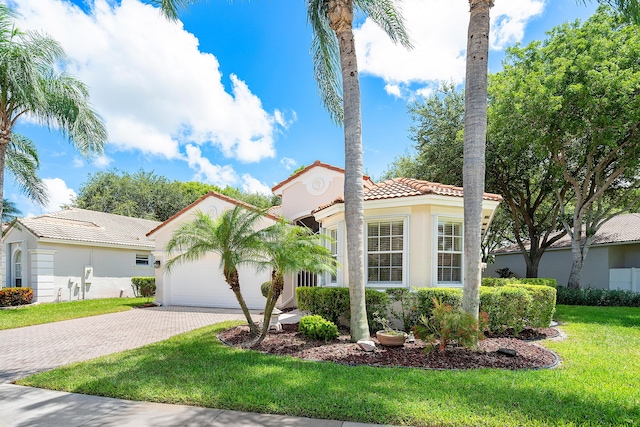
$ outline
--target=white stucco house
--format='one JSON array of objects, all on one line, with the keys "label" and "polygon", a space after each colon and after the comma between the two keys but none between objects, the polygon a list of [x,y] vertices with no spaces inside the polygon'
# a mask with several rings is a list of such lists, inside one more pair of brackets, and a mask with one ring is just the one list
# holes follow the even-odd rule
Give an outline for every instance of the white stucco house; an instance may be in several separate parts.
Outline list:
[{"label": "white stucco house", "polygon": [[1,261],[3,287],[32,287],[34,292],[34,302],[67,301],[81,299],[132,296],[131,276],[154,276],[153,242],[145,236],[148,231],[157,226],[160,222],[74,208],[69,208],[61,211],[33,217],[17,219],[9,225],[2,240],[3,246]]},{"label": "white stucco house", "polygon": [[[587,255],[581,274],[581,287],[589,287],[603,289],[619,289],[640,292],[640,214],[636,213],[617,215],[605,223],[596,234]],[[539,265],[538,277],[555,278],[558,284],[566,287],[572,264],[571,242],[569,236],[565,236],[557,241],[542,255]],[[526,277],[526,267],[524,259],[517,245],[510,245],[494,252],[496,262],[488,265],[484,273],[485,277],[497,277],[496,269],[508,268],[518,277]]]},{"label": "white stucco house", "polygon": [[[401,178],[375,183],[368,177],[364,177],[365,193],[365,262],[367,287],[382,289],[396,287],[462,286],[463,269],[463,188],[406,178]],[[303,272],[288,278],[278,306],[283,307],[295,304],[295,289],[300,286],[348,286],[343,191],[345,170],[317,161],[273,187],[272,191],[281,198],[282,204],[270,210],[272,216],[265,218],[265,226],[282,216],[288,221],[305,225],[316,231],[330,235],[335,241],[329,249],[341,265],[336,275],[315,276]],[[156,269],[157,301],[163,304],[208,305],[223,307],[237,307],[237,302],[217,269],[219,261],[213,255],[210,259],[184,265],[168,274],[163,268]],[[155,258],[163,264],[167,255],[162,251],[176,226],[191,218],[196,209],[213,215],[242,203],[216,193],[209,193],[153,230],[147,235],[156,242]],[[259,285],[270,278],[267,272],[260,274],[245,271],[241,273],[241,285],[249,308],[264,308],[264,300],[259,290]],[[487,229],[502,198],[498,195],[485,193],[483,199],[483,230]]]}]

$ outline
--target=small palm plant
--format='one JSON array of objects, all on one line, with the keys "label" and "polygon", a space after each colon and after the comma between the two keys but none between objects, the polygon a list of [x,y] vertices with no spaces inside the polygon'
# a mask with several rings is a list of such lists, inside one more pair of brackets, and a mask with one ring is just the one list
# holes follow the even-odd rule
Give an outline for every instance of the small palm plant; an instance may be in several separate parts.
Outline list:
[{"label": "small palm plant", "polygon": [[314,234],[311,230],[305,227],[288,225],[282,221],[272,226],[265,229],[262,234],[262,241],[263,267],[271,268],[272,272],[271,285],[266,296],[267,300],[264,312],[264,319],[260,336],[250,345],[257,346],[264,340],[268,331],[270,318],[276,303],[284,288],[284,275],[304,271],[312,273],[335,273],[338,264],[327,248],[321,244],[323,239],[328,239],[327,236]]},{"label": "small palm plant", "polygon": [[208,214],[198,211],[194,220],[184,224],[177,229],[167,244],[165,250],[170,254],[180,252],[169,260],[165,265],[169,273],[175,265],[186,262],[193,262],[203,257],[208,253],[214,253],[220,256],[220,263],[225,281],[231,288],[245,316],[249,326],[251,336],[257,336],[260,330],[253,321],[241,291],[238,269],[241,265],[261,265],[263,249],[262,239],[265,233],[259,230],[259,222],[263,219],[265,212],[261,210],[251,210],[237,206],[233,209],[226,211],[213,220]]}]

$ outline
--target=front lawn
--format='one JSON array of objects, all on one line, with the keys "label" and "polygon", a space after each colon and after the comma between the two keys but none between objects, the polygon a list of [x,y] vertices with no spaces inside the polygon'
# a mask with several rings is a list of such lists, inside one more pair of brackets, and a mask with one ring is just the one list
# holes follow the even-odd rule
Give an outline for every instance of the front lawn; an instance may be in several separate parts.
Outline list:
[{"label": "front lawn", "polygon": [[0,330],[54,322],[59,321],[129,310],[135,306],[144,304],[148,298],[110,298],[108,299],[95,299],[55,303],[48,303],[18,307],[10,309],[0,310]]},{"label": "front lawn", "polygon": [[474,370],[470,371],[431,371],[401,368],[357,367],[279,357],[225,347],[214,336],[232,323],[220,324],[193,331],[156,344],[35,375],[17,382],[24,385],[136,400],[176,403],[216,408],[386,424],[426,426],[561,426],[640,425],[640,308],[558,306],[556,318],[567,323],[561,327],[569,335],[564,341],[544,343],[563,358],[562,366],[549,370],[529,371]]}]

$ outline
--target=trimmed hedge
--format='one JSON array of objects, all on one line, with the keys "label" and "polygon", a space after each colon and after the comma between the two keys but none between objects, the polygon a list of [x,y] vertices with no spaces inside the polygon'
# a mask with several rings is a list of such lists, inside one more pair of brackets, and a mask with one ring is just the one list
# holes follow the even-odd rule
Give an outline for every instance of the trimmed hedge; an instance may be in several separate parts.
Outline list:
[{"label": "trimmed hedge", "polygon": [[488,287],[505,286],[511,286],[515,284],[524,284],[533,285],[548,286],[553,288],[557,288],[557,280],[550,278],[482,278],[482,286]]},{"label": "trimmed hedge", "polygon": [[32,288],[26,287],[18,287],[14,288],[4,288],[0,289],[0,307],[16,306],[30,304],[33,299],[33,292]]},{"label": "trimmed hedge", "polygon": [[299,326],[299,330],[302,334],[314,339],[327,341],[327,342],[338,338],[339,334],[338,329],[335,323],[329,321],[318,315],[311,315],[309,316],[305,316],[300,319]]},{"label": "trimmed hedge", "polygon": [[131,280],[132,287],[135,297],[140,297],[140,296],[148,298],[155,295],[156,289],[155,281],[155,277],[141,277],[132,277]]},{"label": "trimmed hedge", "polygon": [[610,306],[633,307],[640,307],[640,293],[624,290],[612,290],[588,288],[584,289],[572,289],[565,287],[557,287],[557,304],[593,306]]},{"label": "trimmed hedge", "polygon": [[[336,324],[340,324],[340,317],[350,320],[350,304],[349,289],[342,287],[338,288],[330,287],[301,287],[296,290],[297,305],[301,311],[320,316]],[[373,319],[373,312],[386,313],[389,302],[389,297],[383,292],[371,289],[365,289],[365,295],[368,321],[371,331],[379,329],[380,324]]]},{"label": "trimmed hedge", "polygon": [[[492,331],[498,331],[507,328],[521,329],[523,324],[527,327],[548,327],[555,312],[556,296],[556,289],[547,286],[527,285],[513,283],[506,286],[480,287],[480,310],[486,312],[489,316],[489,326]],[[429,318],[433,309],[433,298],[457,308],[462,306],[462,289],[458,288],[417,288],[419,313]],[[513,313],[513,320],[508,320],[509,313]],[[522,291],[512,291],[508,289],[519,289]],[[530,297],[522,296],[523,291]],[[510,298],[514,298],[513,302]]]}]

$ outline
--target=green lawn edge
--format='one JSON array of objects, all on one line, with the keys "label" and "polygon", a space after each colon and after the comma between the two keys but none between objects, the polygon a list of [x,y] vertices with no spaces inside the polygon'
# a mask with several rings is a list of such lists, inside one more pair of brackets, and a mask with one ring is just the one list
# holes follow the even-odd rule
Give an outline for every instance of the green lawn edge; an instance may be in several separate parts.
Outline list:
[{"label": "green lawn edge", "polygon": [[37,304],[25,306],[14,307],[0,310],[0,330],[11,329],[85,317],[124,311],[143,304],[149,300],[146,298],[107,298],[103,299],[95,299],[66,302]]},{"label": "green lawn edge", "polygon": [[560,355],[562,363],[554,369],[519,371],[492,370],[444,371],[338,365],[324,362],[311,362],[226,347],[217,340],[215,334],[237,323],[227,322],[199,329],[155,344],[34,375],[16,382],[23,385],[134,400],[182,404],[214,408],[381,424],[425,426],[640,426],[640,391],[637,380],[640,376],[640,308],[558,306],[556,317],[567,337],[557,342],[547,340],[542,344]]}]

